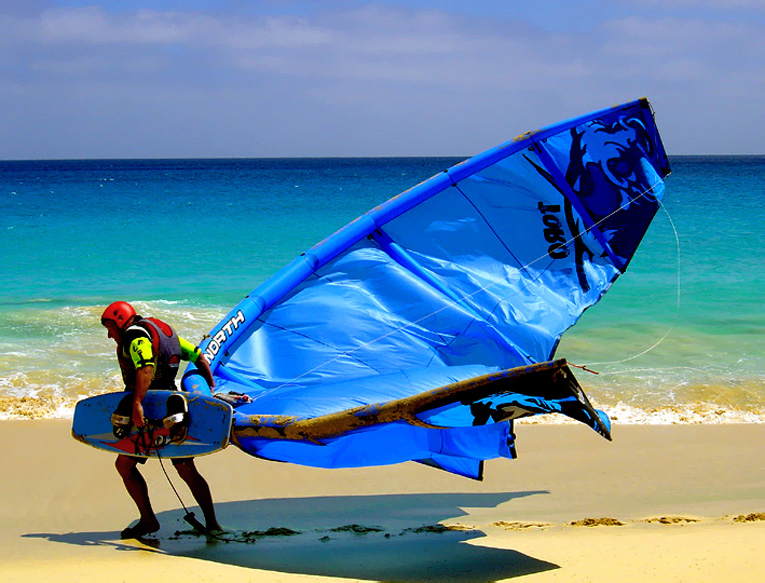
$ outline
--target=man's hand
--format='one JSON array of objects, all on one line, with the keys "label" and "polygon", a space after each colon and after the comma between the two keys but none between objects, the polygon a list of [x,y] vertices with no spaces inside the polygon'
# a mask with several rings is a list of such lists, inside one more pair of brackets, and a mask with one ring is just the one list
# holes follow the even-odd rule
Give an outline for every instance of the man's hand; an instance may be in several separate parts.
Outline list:
[{"label": "man's hand", "polygon": [[144,420],[144,412],[142,404],[139,400],[135,399],[133,405],[132,420],[134,425],[139,428],[141,428],[145,425]]}]

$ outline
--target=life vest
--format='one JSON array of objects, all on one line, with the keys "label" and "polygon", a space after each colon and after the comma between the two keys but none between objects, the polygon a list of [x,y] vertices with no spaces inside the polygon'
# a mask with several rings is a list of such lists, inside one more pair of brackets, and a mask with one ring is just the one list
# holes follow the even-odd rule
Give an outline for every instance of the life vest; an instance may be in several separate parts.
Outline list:
[{"label": "life vest", "polygon": [[117,354],[126,390],[135,391],[136,373],[135,365],[129,355],[129,349],[131,344],[136,338],[143,337],[150,339],[152,345],[154,374],[149,390],[175,390],[175,378],[179,368],[181,357],[180,340],[172,327],[156,318],[142,318],[138,316],[136,321],[126,329],[117,351]]}]

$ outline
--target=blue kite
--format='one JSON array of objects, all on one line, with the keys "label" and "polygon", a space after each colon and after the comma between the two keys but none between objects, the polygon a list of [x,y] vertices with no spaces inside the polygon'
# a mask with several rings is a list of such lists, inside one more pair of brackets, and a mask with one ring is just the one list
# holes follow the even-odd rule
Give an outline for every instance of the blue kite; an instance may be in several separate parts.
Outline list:
[{"label": "blue kite", "polygon": [[[530,132],[454,166],[374,208],[295,259],[241,301],[202,342],[220,392],[247,395],[233,413],[232,442],[256,457],[325,468],[355,467],[417,461],[460,475],[481,480],[484,460],[515,457],[513,420],[533,415],[555,412],[579,420],[610,440],[610,420],[592,407],[564,359],[553,360],[561,335],[604,294],[626,268],[659,207],[670,168],[649,101],[642,99]],[[185,391],[206,391],[206,385],[191,364],[182,381]]]}]

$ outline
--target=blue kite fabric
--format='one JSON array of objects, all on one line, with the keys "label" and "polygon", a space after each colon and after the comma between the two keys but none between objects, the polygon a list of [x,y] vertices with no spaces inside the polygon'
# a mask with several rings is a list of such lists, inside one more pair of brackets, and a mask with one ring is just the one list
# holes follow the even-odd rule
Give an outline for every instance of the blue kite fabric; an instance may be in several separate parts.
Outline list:
[{"label": "blue kite fabric", "polygon": [[[602,411],[595,415],[584,397],[554,395],[542,387],[529,395],[506,390],[417,412],[415,417],[387,420],[328,435],[291,437],[277,429],[286,423],[320,419],[407,399],[479,377],[553,360],[561,335],[604,294],[628,264],[659,207],[669,166],[648,100],[642,99],[531,132],[457,165],[376,207],[294,260],[238,304],[201,344],[214,371],[218,391],[247,394],[253,401],[236,408],[232,439],[242,450],[262,458],[328,468],[390,464],[414,459],[467,477],[481,478],[483,460],[514,456],[513,417],[556,411],[583,420],[598,430],[609,423]],[[195,377],[192,364],[184,382],[188,389]],[[494,412],[516,410],[516,414],[479,414],[488,407]],[[272,432],[259,431],[265,425],[277,428]]]}]

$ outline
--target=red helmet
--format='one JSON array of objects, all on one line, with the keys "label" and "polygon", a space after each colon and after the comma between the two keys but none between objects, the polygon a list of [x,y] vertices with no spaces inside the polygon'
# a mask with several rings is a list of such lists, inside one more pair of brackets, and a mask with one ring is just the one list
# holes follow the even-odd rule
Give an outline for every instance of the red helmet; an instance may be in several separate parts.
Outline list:
[{"label": "red helmet", "polygon": [[120,330],[124,330],[132,317],[136,315],[136,312],[132,305],[123,301],[118,301],[111,304],[106,308],[101,317],[101,323],[105,326],[108,321],[113,322]]}]

